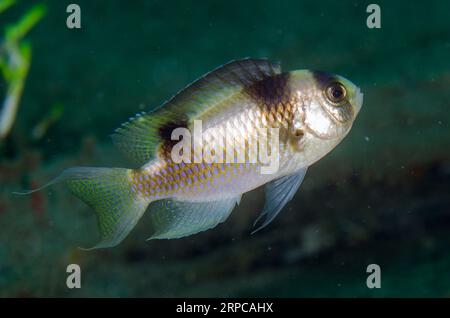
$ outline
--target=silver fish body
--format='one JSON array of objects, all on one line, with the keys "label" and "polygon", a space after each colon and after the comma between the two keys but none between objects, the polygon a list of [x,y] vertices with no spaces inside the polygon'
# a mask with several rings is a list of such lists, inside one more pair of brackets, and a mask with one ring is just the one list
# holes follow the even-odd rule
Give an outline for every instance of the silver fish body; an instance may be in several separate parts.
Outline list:
[{"label": "silver fish body", "polygon": [[[172,163],[169,155],[161,153],[159,157],[146,164],[143,169],[135,173],[133,182],[138,186],[143,183],[143,189],[139,193],[150,200],[172,198],[187,201],[212,201],[235,196],[252,190],[266,183],[308,167],[332,150],[345,136],[349,131],[354,119],[362,104],[362,95],[357,88],[352,92],[347,104],[339,106],[342,113],[337,115],[332,112],[336,106],[327,101],[323,91],[327,82],[338,81],[352,88],[352,83],[343,78],[304,70],[285,73],[268,79],[265,84],[268,91],[279,90],[279,94],[276,98],[258,95],[258,87],[253,87],[239,91],[212,113],[208,113],[198,116],[196,120],[201,121],[204,132],[202,136],[202,143],[205,147],[214,149],[218,146],[224,157],[228,147],[238,147],[245,155],[246,161],[239,163],[232,162],[220,163],[183,163],[177,166]],[[248,163],[250,150],[248,145],[250,140],[256,141],[260,130],[279,128],[279,144],[278,169],[272,173],[266,174],[261,173],[262,163]],[[236,137],[243,136],[242,140],[234,139],[235,143],[231,146],[225,142],[228,136]],[[155,184],[159,184],[158,191],[152,191]],[[170,187],[173,178],[176,189]]]},{"label": "silver fish body", "polygon": [[265,184],[266,188],[266,203],[258,221],[257,231],[270,223],[293,197],[301,183],[308,167],[330,152],[348,133],[362,105],[363,94],[353,83],[342,77],[321,72],[305,70],[282,72],[279,66],[264,60],[247,59],[231,62],[207,74],[181,91],[155,111],[138,115],[120,127],[112,137],[120,150],[132,160],[143,165],[139,169],[77,167],[68,169],[52,182],[65,181],[71,191],[94,208],[98,218],[102,241],[93,248],[115,246],[123,240],[150,205],[149,212],[152,225],[152,239],[180,238],[212,228],[225,221],[243,194]]}]

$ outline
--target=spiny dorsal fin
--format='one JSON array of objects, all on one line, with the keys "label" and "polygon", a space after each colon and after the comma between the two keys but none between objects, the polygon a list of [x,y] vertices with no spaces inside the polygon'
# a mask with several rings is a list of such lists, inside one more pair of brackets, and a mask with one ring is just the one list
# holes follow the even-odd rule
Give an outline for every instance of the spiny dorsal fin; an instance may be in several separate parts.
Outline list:
[{"label": "spiny dorsal fin", "polygon": [[271,76],[281,73],[280,65],[271,63],[264,59],[247,59],[232,61],[206,74],[183,89],[157,109],[148,113],[140,113],[117,129],[112,136],[114,142],[125,155],[136,163],[143,164],[155,157],[159,147],[166,138],[170,139],[170,134],[173,128],[180,127],[186,127],[198,116],[216,106],[221,102],[239,92],[245,87]]}]

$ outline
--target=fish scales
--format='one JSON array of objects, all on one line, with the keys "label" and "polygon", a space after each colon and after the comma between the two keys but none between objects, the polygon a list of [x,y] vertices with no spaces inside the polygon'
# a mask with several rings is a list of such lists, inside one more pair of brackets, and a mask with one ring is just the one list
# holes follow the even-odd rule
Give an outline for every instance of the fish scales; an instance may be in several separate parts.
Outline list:
[{"label": "fish scales", "polygon": [[[204,116],[203,124],[209,128],[216,128],[225,139],[225,131],[234,137],[244,135],[243,141],[233,145],[227,144],[219,150],[226,154],[227,147],[238,148],[244,153],[246,163],[185,163],[177,164],[172,161],[168,153],[162,154],[159,162],[147,167],[133,171],[130,177],[133,183],[132,190],[149,199],[161,199],[176,195],[184,197],[199,196],[204,200],[207,193],[211,196],[216,193],[223,193],[223,190],[228,190],[245,176],[256,179],[251,182],[246,181],[247,187],[256,187],[264,183],[265,178],[261,177],[257,170],[258,165],[248,163],[251,149],[248,136],[255,135],[258,128],[281,127],[287,130],[297,101],[296,96],[291,94],[286,90],[287,82],[289,78],[288,74],[283,74],[246,88],[228,103],[248,106],[230,118],[227,111],[216,113],[211,117]],[[206,132],[204,136],[203,144],[210,144],[215,145],[218,141],[218,137]],[[226,105],[222,105],[224,111],[233,108]],[[270,95],[271,88],[276,90],[274,96]],[[229,118],[218,121],[214,117]],[[212,127],[207,120],[217,123]]]},{"label": "fish scales", "polygon": [[[116,168],[72,167],[66,170],[45,186],[63,181],[74,194],[93,208],[97,216],[101,240],[94,248],[112,247],[122,242],[148,209],[151,231],[150,239],[171,239],[184,237],[213,228],[226,220],[243,194],[265,184],[266,198],[263,210],[255,223],[255,232],[267,226],[293,197],[300,186],[308,168],[336,147],[349,132],[362,105],[363,95],[358,87],[344,77],[319,71],[301,70],[282,72],[280,65],[263,59],[244,59],[230,62],[208,73],[178,93],[155,111],[138,114],[116,130],[112,141],[131,160],[140,164],[138,169]],[[180,139],[172,138],[178,130],[194,133]],[[200,125],[200,136],[196,135],[198,125]],[[202,148],[197,152],[198,140]],[[23,193],[33,193],[37,189]]]}]

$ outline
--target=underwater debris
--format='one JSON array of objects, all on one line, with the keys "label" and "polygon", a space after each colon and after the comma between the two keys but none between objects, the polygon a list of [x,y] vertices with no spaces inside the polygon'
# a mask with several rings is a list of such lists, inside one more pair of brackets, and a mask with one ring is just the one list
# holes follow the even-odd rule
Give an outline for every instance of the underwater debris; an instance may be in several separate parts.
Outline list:
[{"label": "underwater debris", "polygon": [[56,104],[53,104],[50,110],[38,123],[33,129],[31,135],[32,139],[37,141],[38,140],[42,139],[46,134],[49,128],[56,122],[60,119],[64,111],[64,107],[63,104],[59,103],[54,103]]},{"label": "underwater debris", "polygon": [[82,163],[87,161],[90,160],[95,157],[98,150],[97,148],[98,146],[97,141],[94,135],[88,135],[83,138],[81,145],[81,147],[78,161]]},{"label": "underwater debris", "polygon": [[[20,100],[30,65],[31,59],[31,47],[29,43],[21,39],[41,20],[44,15],[46,10],[44,5],[39,4],[30,9],[17,23],[6,27],[5,34],[3,41],[0,45],[0,71],[7,84],[3,105],[0,111],[0,140],[4,139],[10,131],[15,120]],[[0,14],[14,4],[15,0],[0,0]]]},{"label": "underwater debris", "polygon": [[[43,195],[37,195],[37,193],[34,193],[31,197],[31,205],[33,210],[36,214],[36,215],[40,216],[44,215],[45,209],[45,199]],[[30,185],[36,187],[40,185],[36,182],[36,181],[32,180],[30,183]]]}]

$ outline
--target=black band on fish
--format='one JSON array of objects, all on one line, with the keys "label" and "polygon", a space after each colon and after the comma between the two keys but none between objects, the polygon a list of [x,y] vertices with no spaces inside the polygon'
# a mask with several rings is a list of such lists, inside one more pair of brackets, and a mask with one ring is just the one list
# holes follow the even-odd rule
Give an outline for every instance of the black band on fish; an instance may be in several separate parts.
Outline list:
[{"label": "black band on fish", "polygon": [[245,88],[244,91],[252,97],[259,105],[263,105],[269,108],[283,104],[289,101],[290,97],[290,92],[288,83],[289,81],[289,73],[281,73],[264,79],[253,84]]},{"label": "black band on fish", "polygon": [[328,73],[321,71],[311,71],[312,74],[314,79],[318,85],[321,89],[325,89],[329,83],[333,81],[337,81],[336,77]]}]

